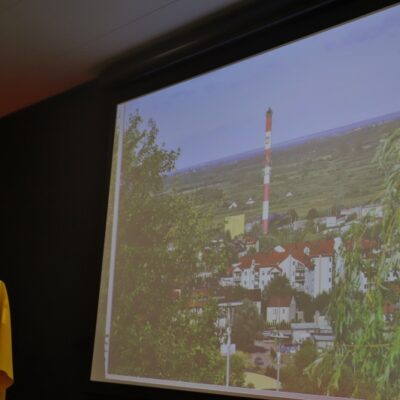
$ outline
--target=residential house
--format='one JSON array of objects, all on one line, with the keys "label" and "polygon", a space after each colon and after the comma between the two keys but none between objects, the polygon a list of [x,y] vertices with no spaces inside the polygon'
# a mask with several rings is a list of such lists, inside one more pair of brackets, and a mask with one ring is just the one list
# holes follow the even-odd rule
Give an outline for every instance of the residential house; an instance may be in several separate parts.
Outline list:
[{"label": "residential house", "polygon": [[391,322],[394,320],[397,309],[395,304],[390,302],[386,302],[384,305],[384,310],[383,312],[385,321],[387,322]]},{"label": "residential house", "polygon": [[370,204],[363,207],[362,206],[361,213],[362,217],[367,216],[378,218],[383,218],[383,206],[378,204]]},{"label": "residential house", "polygon": [[246,250],[247,252],[252,249],[253,250],[256,252],[259,252],[259,239],[255,237],[251,236],[245,236],[243,239],[244,245],[246,246]]},{"label": "residential house", "polygon": [[285,244],[281,246],[285,251],[294,254],[303,254],[308,258],[303,258],[303,260],[310,260],[307,262],[311,262],[312,268],[309,268],[307,272],[307,280],[305,284],[305,292],[315,297],[324,292],[329,292],[332,288],[334,275],[335,255],[335,241],[332,239],[325,239],[311,242],[307,241]]},{"label": "residential house", "polygon": [[[201,314],[208,301],[210,297],[210,290],[207,288],[196,288],[198,289],[194,289],[191,297],[187,304],[187,306],[190,310],[194,312],[194,313]],[[179,291],[179,295],[180,297],[180,293]]]},{"label": "residential house", "polygon": [[313,334],[313,339],[317,348],[317,350],[321,350],[332,349],[334,345],[335,336],[331,334],[315,334],[314,336]]},{"label": "residential house", "polygon": [[358,207],[348,208],[342,208],[339,215],[347,217],[354,214],[358,217],[356,218],[358,218],[362,216],[362,207],[360,206],[356,206]]},{"label": "residential house", "polygon": [[239,258],[239,262],[232,265],[229,272],[233,279],[229,280],[225,277],[219,281],[222,286],[227,286],[231,283],[242,286],[247,289],[258,289],[263,290],[276,275],[285,275],[288,279],[292,287],[300,291],[304,291],[312,295],[313,283],[313,276],[310,272],[313,268],[311,259],[305,254],[300,251],[286,251],[281,252],[273,250],[265,253],[257,253],[253,255],[247,255]]},{"label": "residential house", "polygon": [[252,198],[251,196],[246,202],[247,203],[245,204],[250,206],[255,204],[255,202]]},{"label": "residential house", "polygon": [[294,344],[300,344],[307,340],[311,339],[316,341],[316,337],[318,334],[318,339],[321,343],[320,342],[320,347],[329,346],[331,341],[333,344],[333,334],[332,328],[329,323],[325,316],[321,316],[317,311],[314,316],[314,322],[301,322],[291,323],[291,330],[292,340]]},{"label": "residential house", "polygon": [[273,324],[288,323],[292,322],[296,316],[296,302],[293,296],[272,296],[268,301],[266,307],[266,321]]},{"label": "residential house", "polygon": [[[257,289],[251,290],[244,292],[238,292],[227,290],[229,288],[226,288],[218,294],[217,298],[218,300],[218,307],[223,310],[227,310],[229,308],[231,311],[231,315],[234,319],[235,309],[243,304],[246,299],[251,301],[254,305],[261,316],[261,291]],[[222,327],[226,326],[226,313],[223,313],[219,318],[217,322],[218,326]]]}]

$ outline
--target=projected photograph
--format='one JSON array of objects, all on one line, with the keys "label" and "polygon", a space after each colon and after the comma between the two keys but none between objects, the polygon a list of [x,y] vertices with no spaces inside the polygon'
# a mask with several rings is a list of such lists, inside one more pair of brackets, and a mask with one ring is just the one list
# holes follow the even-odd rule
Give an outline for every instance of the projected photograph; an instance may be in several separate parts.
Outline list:
[{"label": "projected photograph", "polygon": [[369,400],[400,399],[400,50],[400,6],[391,8],[118,105],[117,111],[97,325],[91,380],[266,397],[273,392],[309,394]]}]

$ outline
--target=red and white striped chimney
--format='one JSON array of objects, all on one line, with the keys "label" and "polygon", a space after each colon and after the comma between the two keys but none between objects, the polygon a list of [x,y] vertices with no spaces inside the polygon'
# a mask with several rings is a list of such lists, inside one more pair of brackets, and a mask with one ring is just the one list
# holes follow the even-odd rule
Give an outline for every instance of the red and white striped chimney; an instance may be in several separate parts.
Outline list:
[{"label": "red and white striped chimney", "polygon": [[272,111],[270,107],[266,113],[266,128],[265,145],[264,184],[263,208],[262,219],[262,229],[265,236],[268,232],[269,208],[269,188],[271,172],[271,157],[272,153],[271,144],[272,118]]}]

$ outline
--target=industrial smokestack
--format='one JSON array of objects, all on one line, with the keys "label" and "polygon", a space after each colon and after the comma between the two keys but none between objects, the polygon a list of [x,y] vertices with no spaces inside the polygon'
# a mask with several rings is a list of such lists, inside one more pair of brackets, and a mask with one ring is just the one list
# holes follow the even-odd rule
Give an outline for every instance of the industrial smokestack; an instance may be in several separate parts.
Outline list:
[{"label": "industrial smokestack", "polygon": [[266,113],[266,123],[265,146],[264,174],[264,191],[263,202],[262,225],[262,229],[265,236],[268,232],[269,208],[269,188],[271,172],[271,157],[272,153],[271,144],[272,118],[272,110],[273,109],[269,108]]}]

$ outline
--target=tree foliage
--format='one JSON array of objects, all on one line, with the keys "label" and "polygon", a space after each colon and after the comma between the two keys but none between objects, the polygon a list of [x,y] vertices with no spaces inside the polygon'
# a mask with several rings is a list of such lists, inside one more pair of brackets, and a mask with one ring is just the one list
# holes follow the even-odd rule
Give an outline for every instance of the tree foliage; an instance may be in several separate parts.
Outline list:
[{"label": "tree foliage", "polygon": [[326,315],[328,311],[332,296],[331,297],[331,293],[323,292],[316,296],[314,300],[313,299],[314,305],[314,312],[317,311],[322,315]]},{"label": "tree foliage", "polygon": [[238,353],[236,354],[232,354],[230,357],[230,372],[231,370],[230,379],[230,386],[240,387],[244,387],[245,383],[244,373],[245,369],[245,362],[242,356]]},{"label": "tree foliage", "polygon": [[[307,340],[301,345],[300,350],[296,353],[292,362],[282,368],[281,375],[283,390],[287,391],[312,394],[319,394],[324,393],[323,388],[329,384],[331,370],[330,371],[321,364],[317,376],[309,374],[309,370],[312,365],[318,361],[318,352],[313,341]],[[344,373],[340,378],[339,389],[335,391],[335,395],[346,397],[350,397],[354,387],[354,380],[353,373],[350,367],[346,365],[343,367]],[[326,367],[331,366],[330,361],[328,358],[324,361],[328,364]]]},{"label": "tree foliage", "polygon": [[313,322],[314,319],[315,307],[316,302],[314,302],[313,298],[308,294],[304,292],[295,291],[295,297],[297,309],[302,310],[304,313],[304,318],[305,322]]},{"label": "tree foliage", "polygon": [[[216,324],[219,312],[217,304],[211,301],[204,305],[203,311],[196,313],[190,307],[197,277],[208,267],[212,269],[226,263],[224,251],[208,245],[220,230],[212,223],[212,213],[198,207],[195,199],[172,191],[165,192],[163,186],[165,175],[173,170],[180,151],[169,151],[157,143],[158,128],[152,119],[144,129],[141,116],[137,113],[130,117],[128,128],[123,134],[123,157],[122,161],[117,258],[115,269],[113,315],[110,342],[110,370],[114,373],[145,377],[218,384],[223,384],[225,377],[225,361],[219,351],[222,334]],[[178,300],[171,295],[178,288],[182,294]],[[235,368],[239,381],[241,368]]]},{"label": "tree foliage", "polygon": [[315,344],[311,341],[306,341],[301,345],[300,350],[296,353],[292,362],[286,366],[282,368],[281,375],[283,390],[287,391],[303,393],[316,393],[316,385],[312,378],[306,375],[305,369],[317,358],[317,350]]},{"label": "tree foliage", "polygon": [[[355,397],[377,400],[391,400],[400,399],[400,321],[395,319],[392,323],[386,322],[384,316],[384,299],[392,289],[387,280],[391,271],[395,273],[399,271],[400,253],[399,245],[400,241],[400,130],[396,130],[382,142],[375,159],[384,173],[385,181],[385,189],[383,199],[384,215],[381,231],[377,233],[376,241],[380,251],[366,251],[364,243],[369,233],[369,227],[373,222],[373,218],[367,216],[362,223],[353,225],[353,228],[344,239],[347,244],[342,252],[345,267],[342,275],[338,277],[339,281],[334,290],[329,311],[335,335],[334,350],[324,352],[313,364],[309,370],[310,375],[318,379],[321,389],[323,388],[321,374],[326,378],[324,391],[329,394],[339,394],[343,392],[343,379],[349,380],[349,371],[353,372],[353,382],[347,384],[347,389],[351,388],[351,394]],[[360,293],[360,277],[362,272],[368,277],[368,285],[365,294]]]},{"label": "tree foliage", "polygon": [[264,327],[263,321],[255,305],[249,299],[245,299],[242,305],[235,308],[233,316],[232,337],[232,343],[236,344],[239,349],[247,349],[254,345],[254,341],[262,331]]},{"label": "tree foliage", "polygon": [[314,220],[314,219],[319,217],[319,214],[316,208],[311,208],[308,212],[306,218],[309,220]]},{"label": "tree foliage", "polygon": [[298,214],[296,210],[294,209],[290,209],[287,213],[287,215],[290,221],[290,223],[293,223],[299,219]]},{"label": "tree foliage", "polygon": [[288,279],[285,275],[275,275],[269,283],[264,289],[262,293],[263,300],[267,303],[273,296],[286,296],[295,295],[296,291],[292,288]]}]

